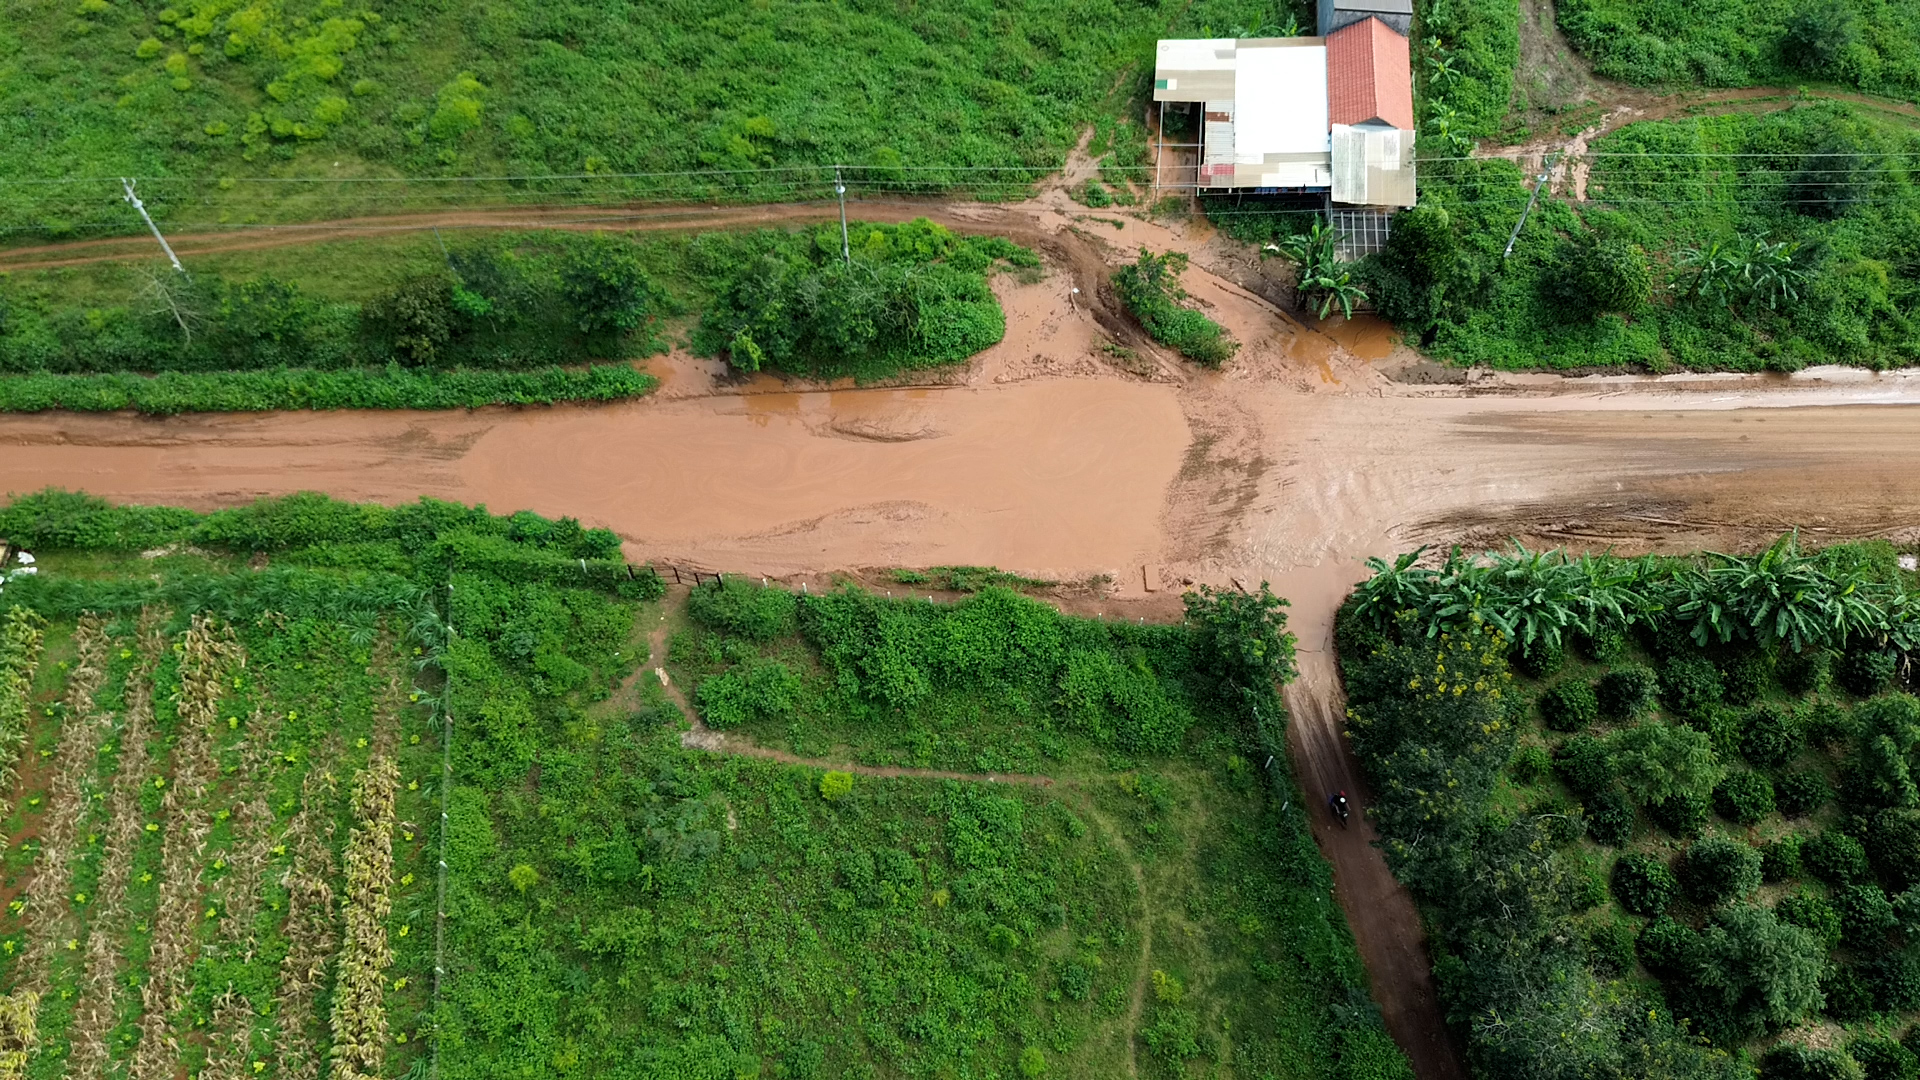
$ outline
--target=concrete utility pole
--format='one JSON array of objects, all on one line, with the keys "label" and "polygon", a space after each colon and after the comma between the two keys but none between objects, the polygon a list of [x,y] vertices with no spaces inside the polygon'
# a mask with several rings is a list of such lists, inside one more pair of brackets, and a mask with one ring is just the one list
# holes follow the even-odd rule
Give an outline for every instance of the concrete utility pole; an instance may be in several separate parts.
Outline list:
[{"label": "concrete utility pole", "polygon": [[135,192],[133,179],[122,178],[125,198],[143,218],[170,261],[175,270],[186,277],[187,273]]},{"label": "concrete utility pole", "polygon": [[842,180],[840,166],[835,165],[835,188],[839,201],[840,216],[843,238],[843,259],[850,268],[850,244],[848,234],[845,200],[846,188]]},{"label": "concrete utility pole", "polygon": [[1538,198],[1540,191],[1548,180],[1556,155],[1549,154],[1543,161],[1543,167],[1526,207],[1511,234],[1503,254],[1503,259],[1510,257],[1517,241],[1518,237]]}]

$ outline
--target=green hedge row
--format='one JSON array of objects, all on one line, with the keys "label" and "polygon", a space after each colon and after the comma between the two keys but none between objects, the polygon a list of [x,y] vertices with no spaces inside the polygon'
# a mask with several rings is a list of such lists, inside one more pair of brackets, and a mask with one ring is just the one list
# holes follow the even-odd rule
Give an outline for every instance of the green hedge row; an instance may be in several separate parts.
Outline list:
[{"label": "green hedge row", "polygon": [[612,401],[645,395],[657,386],[657,380],[624,364],[604,364],[581,369],[550,367],[520,371],[414,371],[396,366],[334,370],[286,369],[263,371],[167,372],[152,376],[123,373],[79,375],[43,373],[0,377],[0,412],[39,412],[59,409],[82,412],[134,411],[152,415],[204,412],[347,409],[452,409],[504,404],[525,405],[575,401]]},{"label": "green hedge row", "polygon": [[559,586],[587,587],[610,592],[628,599],[656,599],[665,594],[665,583],[651,566],[631,567],[620,558],[600,559],[580,558],[549,550],[530,549],[502,537],[478,535],[463,532],[442,537],[437,546],[457,570],[483,572],[509,583],[521,584],[537,582]]}]

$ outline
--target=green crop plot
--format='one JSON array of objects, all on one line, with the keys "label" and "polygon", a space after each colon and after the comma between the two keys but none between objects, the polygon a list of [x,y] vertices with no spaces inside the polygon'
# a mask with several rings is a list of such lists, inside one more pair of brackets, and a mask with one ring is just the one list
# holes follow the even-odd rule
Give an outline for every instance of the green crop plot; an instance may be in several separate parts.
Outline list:
[{"label": "green crop plot", "polygon": [[[1367,1080],[1411,1076],[1379,1021],[1284,762],[1273,678],[1291,670],[1277,605],[1235,595],[1196,597],[1186,625],[1145,630],[1070,618],[991,586],[953,607],[840,593],[816,598],[731,583],[682,603],[647,568],[625,566],[611,534],[525,513],[505,517],[431,500],[390,510],[302,495],[208,515],[44,492],[0,509],[0,532],[39,551],[38,574],[5,582],[0,634],[0,742],[14,845],[0,869],[14,905],[0,914],[0,1021],[13,1075],[420,1076],[625,1076],[644,1078],[1197,1075]],[[1028,738],[1007,717],[1060,718],[1049,783],[877,775],[842,756],[791,764],[684,748],[687,721],[649,651],[678,626],[706,661],[673,667],[696,687],[786,664],[912,674],[931,630],[978,662],[940,680],[940,699],[885,701],[880,682],[806,706],[822,732],[966,725],[943,701],[980,710],[974,744],[1013,759]],[[1170,718],[1139,745],[1079,722],[1138,708]],[[1043,648],[1022,673],[995,667],[989,651],[1010,630]]]}]

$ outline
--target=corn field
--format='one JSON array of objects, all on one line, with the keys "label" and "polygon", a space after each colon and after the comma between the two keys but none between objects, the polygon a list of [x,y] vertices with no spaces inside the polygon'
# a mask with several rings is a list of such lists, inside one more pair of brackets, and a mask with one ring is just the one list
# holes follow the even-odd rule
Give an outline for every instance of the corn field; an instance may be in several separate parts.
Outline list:
[{"label": "corn field", "polygon": [[17,606],[0,616],[0,808],[24,855],[3,871],[12,900],[0,915],[0,1079],[37,1077],[132,1080],[375,1077],[414,1067],[426,1042],[431,958],[402,943],[434,885],[425,844],[400,818],[425,816],[435,741],[426,734],[426,712],[409,705],[410,670],[388,634],[377,626],[269,614],[242,626],[205,614],[148,609],[135,616],[86,615],[52,622]]}]

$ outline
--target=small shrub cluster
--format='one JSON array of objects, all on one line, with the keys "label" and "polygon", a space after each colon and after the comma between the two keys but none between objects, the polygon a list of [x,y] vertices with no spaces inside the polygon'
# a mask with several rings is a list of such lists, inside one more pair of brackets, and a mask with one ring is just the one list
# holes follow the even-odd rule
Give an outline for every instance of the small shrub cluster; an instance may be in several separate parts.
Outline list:
[{"label": "small shrub cluster", "polygon": [[1593,686],[1584,680],[1576,678],[1563,681],[1550,688],[1540,699],[1540,709],[1548,727],[1556,731],[1569,732],[1580,731],[1594,724],[1601,713]]},{"label": "small shrub cluster", "polygon": [[1113,286],[1123,302],[1155,340],[1204,365],[1217,368],[1236,352],[1239,344],[1231,339],[1223,328],[1198,311],[1180,304],[1186,296],[1177,279],[1188,263],[1186,254],[1175,252],[1156,256],[1143,247],[1137,260],[1113,273]]}]

